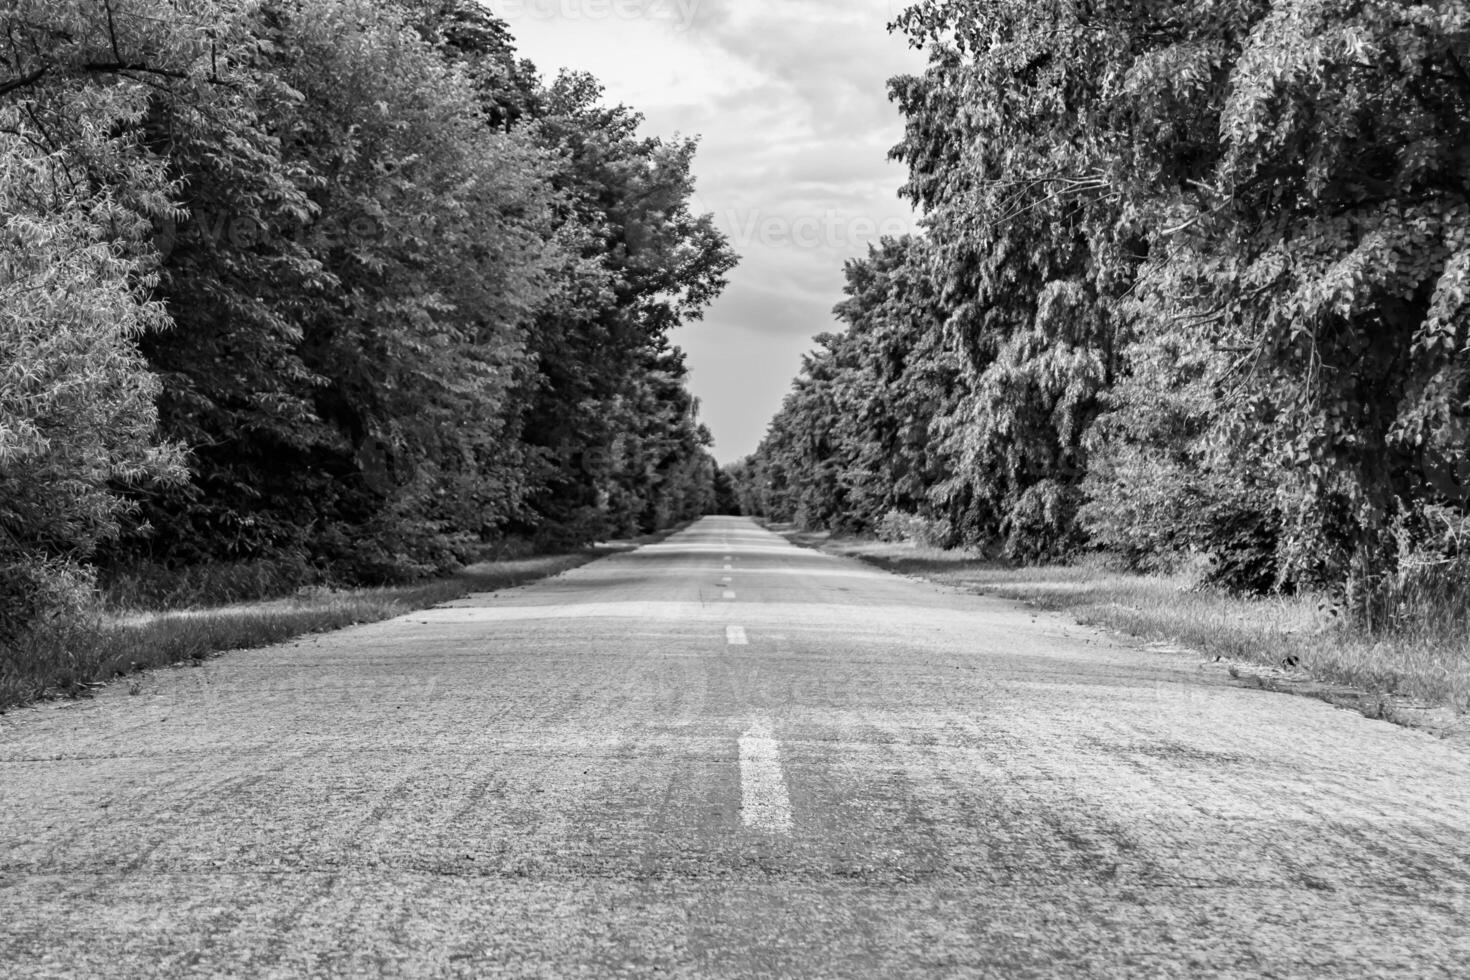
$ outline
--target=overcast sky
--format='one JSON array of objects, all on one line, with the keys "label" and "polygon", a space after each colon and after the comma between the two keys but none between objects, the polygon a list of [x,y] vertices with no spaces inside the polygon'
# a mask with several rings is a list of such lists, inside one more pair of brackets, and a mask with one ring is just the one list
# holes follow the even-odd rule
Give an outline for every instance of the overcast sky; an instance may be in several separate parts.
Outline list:
[{"label": "overcast sky", "polygon": [[725,463],[753,451],[816,334],[834,328],[830,310],[842,298],[843,264],[882,234],[900,233],[913,227],[913,213],[896,195],[904,170],[886,161],[887,150],[902,136],[902,120],[885,94],[889,76],[922,70],[922,57],[885,29],[905,0],[481,0],[510,24],[521,52],[549,78],[562,66],[590,71],[605,84],[608,101],[625,103],[645,114],[647,135],[700,135],[696,209],[712,213],[743,259],[724,295],[701,321],[680,330],[673,339],[690,354],[691,388],[716,439],[715,455]]}]

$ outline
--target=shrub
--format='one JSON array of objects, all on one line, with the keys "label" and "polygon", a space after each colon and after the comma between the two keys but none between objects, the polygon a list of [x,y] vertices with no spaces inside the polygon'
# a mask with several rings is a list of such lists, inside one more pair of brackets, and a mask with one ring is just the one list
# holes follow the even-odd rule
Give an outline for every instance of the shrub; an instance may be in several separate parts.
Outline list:
[{"label": "shrub", "polygon": [[1428,641],[1445,637],[1463,638],[1470,633],[1470,517],[1453,507],[1424,507],[1411,518],[1400,518],[1394,527],[1401,547],[1396,569],[1365,583],[1347,610],[1358,628],[1369,633],[1407,636]]},{"label": "shrub", "polygon": [[[11,643],[33,622],[73,608],[90,586],[89,574],[79,567],[102,539],[116,533],[124,502],[113,486],[181,475],[178,451],[157,443],[155,399],[160,388],[135,348],[138,335],[169,325],[163,308],[143,298],[150,281],[133,245],[148,229],[133,212],[117,204],[107,192],[74,191],[65,177],[68,161],[62,153],[41,151],[44,141],[28,139],[19,113],[0,111],[0,645]],[[108,106],[102,105],[88,135],[96,148],[110,148]],[[116,121],[127,106],[111,106]]]},{"label": "shrub", "polygon": [[99,586],[107,606],[117,609],[172,609],[220,605],[284,596],[306,586],[320,584],[324,576],[300,558],[282,556],[278,558],[222,563],[211,563],[174,567],[152,563],[105,567],[100,573]]},{"label": "shrub", "polygon": [[877,523],[874,531],[880,540],[894,542],[909,541],[922,546],[940,548],[947,547],[953,533],[950,521],[943,519],[935,519],[891,509]]}]

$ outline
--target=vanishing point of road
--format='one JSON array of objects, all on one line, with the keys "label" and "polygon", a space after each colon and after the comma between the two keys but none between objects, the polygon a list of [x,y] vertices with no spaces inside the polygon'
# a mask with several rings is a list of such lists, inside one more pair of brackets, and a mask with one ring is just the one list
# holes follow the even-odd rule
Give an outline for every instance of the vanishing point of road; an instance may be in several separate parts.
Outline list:
[{"label": "vanishing point of road", "polygon": [[0,718],[0,977],[618,976],[622,977],[1463,976],[1470,965],[1470,755],[1449,744],[1317,702],[1241,689],[1186,655],[1154,654],[1008,602],[958,593],[795,547],[744,519],[708,518],[658,544],[614,555],[555,578],[383,622],[146,676],[135,697],[121,681],[90,702],[45,705]]}]

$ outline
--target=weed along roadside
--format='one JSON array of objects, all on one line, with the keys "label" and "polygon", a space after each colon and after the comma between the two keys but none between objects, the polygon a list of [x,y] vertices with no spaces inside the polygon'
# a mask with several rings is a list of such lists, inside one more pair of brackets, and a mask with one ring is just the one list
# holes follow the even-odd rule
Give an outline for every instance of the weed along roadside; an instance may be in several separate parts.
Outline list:
[{"label": "weed along roadside", "polygon": [[1470,640],[1459,634],[1418,633],[1368,636],[1349,628],[1314,596],[1247,598],[1195,587],[1191,576],[1134,575],[1093,564],[1014,567],[966,552],[799,530],[787,524],[766,525],[797,544],[830,554],[854,558],[895,573],[978,594],[1020,601],[1039,609],[1069,616],[1081,625],[1108,629],[1143,642],[1144,650],[1197,654],[1205,669],[1216,670],[1244,686],[1316,698],[1377,718],[1470,745]]},{"label": "weed along roadside", "polygon": [[[88,622],[58,622],[31,633],[22,643],[0,650],[0,712],[52,697],[85,697],[110,682],[154,668],[201,661],[229,651],[271,645],[303,636],[384,620],[477,593],[491,592],[554,576],[607,555],[659,541],[687,526],[686,522],[675,527],[633,539],[603,542],[580,550],[477,563],[445,578],[402,586],[306,591],[275,599],[199,608],[97,612]],[[131,681],[130,692],[137,693],[138,684]]]}]

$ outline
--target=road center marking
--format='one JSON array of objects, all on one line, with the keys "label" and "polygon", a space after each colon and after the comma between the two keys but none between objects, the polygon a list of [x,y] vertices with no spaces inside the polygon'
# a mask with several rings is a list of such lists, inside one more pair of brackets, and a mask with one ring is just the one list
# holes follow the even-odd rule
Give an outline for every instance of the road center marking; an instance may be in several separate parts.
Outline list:
[{"label": "road center marking", "polygon": [[740,626],[727,626],[726,631],[727,643],[730,645],[748,645],[748,639],[744,628]]},{"label": "road center marking", "polygon": [[767,721],[759,718],[739,740],[741,779],[741,814],[744,824],[750,829],[774,833],[786,834],[792,831],[792,817],[789,799],[780,761],[779,746]]},{"label": "road center marking", "polygon": [[732,590],[725,590],[722,595],[722,598],[726,600],[732,600],[736,598],[736,593]]},{"label": "road center marking", "polygon": [[728,571],[733,570],[733,566],[729,563],[725,563],[722,569]]}]

